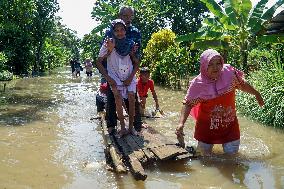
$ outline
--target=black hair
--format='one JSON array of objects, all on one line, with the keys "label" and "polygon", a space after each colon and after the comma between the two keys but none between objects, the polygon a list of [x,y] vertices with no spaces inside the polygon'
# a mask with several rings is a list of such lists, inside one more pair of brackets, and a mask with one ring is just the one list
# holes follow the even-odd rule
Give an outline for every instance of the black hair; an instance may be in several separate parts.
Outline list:
[{"label": "black hair", "polygon": [[121,19],[116,19],[112,21],[111,24],[113,30],[114,30],[116,25],[120,24],[123,25],[123,26],[126,31],[126,26],[123,20]]},{"label": "black hair", "polygon": [[140,70],[140,72],[141,74],[146,73],[150,73],[150,71],[148,67],[142,67]]}]

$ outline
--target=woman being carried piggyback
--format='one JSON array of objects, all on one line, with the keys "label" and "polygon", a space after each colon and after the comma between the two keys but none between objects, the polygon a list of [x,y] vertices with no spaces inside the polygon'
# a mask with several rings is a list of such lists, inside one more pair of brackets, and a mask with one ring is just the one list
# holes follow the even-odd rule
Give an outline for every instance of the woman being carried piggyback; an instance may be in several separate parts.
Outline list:
[{"label": "woman being carried piggyback", "polygon": [[196,120],[195,127],[194,137],[198,142],[197,149],[204,155],[210,155],[214,144],[222,144],[224,152],[227,154],[234,154],[238,152],[240,143],[240,130],[238,120],[236,115],[235,98],[235,90],[238,89],[251,94],[254,95],[259,105],[263,106],[264,102],[259,92],[244,80],[242,72],[228,64],[224,64],[223,58],[216,50],[208,49],[201,54],[200,61],[200,74],[191,81],[191,82],[184,100],[178,127],[176,129],[176,134],[180,144],[183,148],[185,146],[183,128],[189,114]]},{"label": "woman being carried piggyback", "polygon": [[[116,107],[117,114],[121,127],[119,133],[120,137],[129,133],[133,134],[137,134],[133,127],[134,116],[135,110],[135,104],[136,82],[135,73],[132,72],[133,68],[132,61],[139,61],[135,56],[134,47],[134,41],[126,38],[126,26],[123,20],[119,19],[111,21],[111,26],[112,38],[106,39],[100,50],[99,57],[97,63],[97,67],[109,84],[114,95]],[[124,117],[123,112],[123,100],[128,99],[129,111],[128,109],[129,119],[129,130],[126,129]],[[107,73],[102,64],[103,58],[107,58]]]}]

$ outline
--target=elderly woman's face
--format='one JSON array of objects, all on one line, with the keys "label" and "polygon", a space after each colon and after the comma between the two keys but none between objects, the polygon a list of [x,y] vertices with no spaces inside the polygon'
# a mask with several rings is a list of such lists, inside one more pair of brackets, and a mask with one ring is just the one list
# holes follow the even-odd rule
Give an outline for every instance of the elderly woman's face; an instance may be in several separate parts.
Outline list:
[{"label": "elderly woman's face", "polygon": [[218,56],[216,56],[212,58],[209,63],[207,70],[208,77],[215,80],[220,76],[222,68],[223,68],[222,61],[221,63],[221,58]]}]

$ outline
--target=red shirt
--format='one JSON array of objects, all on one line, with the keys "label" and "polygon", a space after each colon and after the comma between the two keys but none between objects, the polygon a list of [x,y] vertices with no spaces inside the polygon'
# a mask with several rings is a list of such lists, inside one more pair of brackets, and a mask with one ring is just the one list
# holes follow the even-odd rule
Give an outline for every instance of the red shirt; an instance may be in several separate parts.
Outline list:
[{"label": "red shirt", "polygon": [[154,81],[150,79],[145,83],[142,83],[141,78],[139,78],[137,84],[137,88],[139,96],[140,97],[147,97],[148,90],[150,89],[152,93],[154,90]]},{"label": "red shirt", "polygon": [[238,121],[236,116],[235,101],[235,90],[224,94],[216,98],[204,101],[199,104],[198,116],[196,121],[194,138],[205,143],[212,144],[221,144],[229,142],[240,139],[240,131]]}]

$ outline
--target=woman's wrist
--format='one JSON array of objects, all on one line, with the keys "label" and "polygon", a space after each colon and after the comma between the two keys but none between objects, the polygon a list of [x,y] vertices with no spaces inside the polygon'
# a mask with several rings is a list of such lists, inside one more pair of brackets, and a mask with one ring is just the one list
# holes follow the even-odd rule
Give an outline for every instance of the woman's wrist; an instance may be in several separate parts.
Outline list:
[{"label": "woman's wrist", "polygon": [[180,123],[180,125],[179,123],[177,129],[183,129],[184,128],[184,124]]}]

